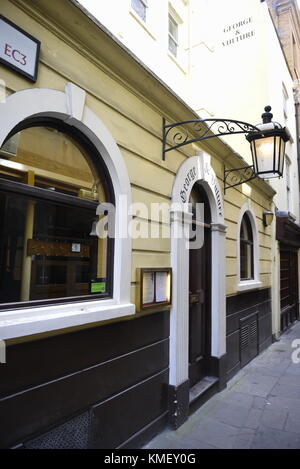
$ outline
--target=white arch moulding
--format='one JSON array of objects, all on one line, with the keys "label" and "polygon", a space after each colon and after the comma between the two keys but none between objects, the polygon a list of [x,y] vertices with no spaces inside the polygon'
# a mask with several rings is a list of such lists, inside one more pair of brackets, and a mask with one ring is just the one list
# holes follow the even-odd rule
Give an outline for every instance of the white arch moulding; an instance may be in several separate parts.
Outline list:
[{"label": "white arch moulding", "polygon": [[127,208],[131,203],[131,188],[126,166],[121,153],[114,139],[99,117],[86,106],[86,91],[69,82],[63,91],[48,89],[28,89],[17,92],[7,97],[5,102],[0,103],[0,147],[16,125],[27,119],[35,117],[51,117],[62,121],[76,128],[88,138],[100,153],[111,177],[116,203],[116,232],[114,250],[114,277],[113,298],[105,300],[94,300],[69,304],[46,306],[24,309],[18,309],[0,313],[0,339],[6,339],[24,336],[83,325],[135,314],[135,305],[130,303],[131,242],[131,238],[127,234],[127,228],[130,222],[130,216]]},{"label": "white arch moulding", "polygon": [[173,273],[173,302],[171,311],[170,332],[170,385],[177,387],[188,380],[189,311],[189,251],[186,240],[173,235],[182,227],[183,213],[186,220],[192,221],[192,215],[188,213],[187,205],[192,188],[196,182],[200,182],[205,189],[210,203],[212,221],[211,225],[212,235],[212,285],[211,296],[212,300],[211,311],[212,324],[211,349],[211,357],[221,358],[226,352],[226,301],[225,278],[225,244],[226,226],[224,222],[224,212],[222,194],[216,175],[211,165],[210,155],[204,152],[200,152],[195,156],[188,158],[179,169],[172,189],[172,229],[171,262]]}]

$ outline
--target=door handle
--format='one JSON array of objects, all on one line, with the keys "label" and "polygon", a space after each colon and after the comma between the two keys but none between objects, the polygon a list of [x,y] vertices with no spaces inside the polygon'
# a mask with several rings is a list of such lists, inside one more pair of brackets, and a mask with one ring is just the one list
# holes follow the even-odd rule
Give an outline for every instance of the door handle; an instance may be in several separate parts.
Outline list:
[{"label": "door handle", "polygon": [[199,290],[195,293],[190,293],[189,296],[189,303],[191,304],[195,304],[199,303],[203,304],[205,300],[205,294],[204,290]]},{"label": "door handle", "polygon": [[200,295],[197,293],[193,294],[190,294],[189,297],[189,302],[190,304],[194,304],[199,303],[200,299]]}]

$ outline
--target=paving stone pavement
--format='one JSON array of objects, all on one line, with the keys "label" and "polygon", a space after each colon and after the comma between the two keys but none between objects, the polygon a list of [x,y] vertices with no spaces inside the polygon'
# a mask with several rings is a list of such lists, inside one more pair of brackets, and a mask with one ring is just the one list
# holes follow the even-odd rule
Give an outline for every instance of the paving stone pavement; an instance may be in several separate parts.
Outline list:
[{"label": "paving stone pavement", "polygon": [[169,428],[165,430],[143,448],[148,449],[300,449],[300,364],[293,363],[292,356],[295,351],[300,359],[300,349],[292,348],[292,342],[296,339],[300,339],[300,321],[282,335],[279,341],[274,343],[260,355],[253,360],[229,381],[225,390],[215,395],[199,409],[191,415],[187,421],[176,431]]}]

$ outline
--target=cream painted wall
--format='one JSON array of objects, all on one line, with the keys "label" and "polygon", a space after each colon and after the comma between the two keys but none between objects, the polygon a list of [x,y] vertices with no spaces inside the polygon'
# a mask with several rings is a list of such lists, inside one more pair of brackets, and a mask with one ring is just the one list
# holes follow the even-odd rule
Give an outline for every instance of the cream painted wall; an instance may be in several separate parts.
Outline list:
[{"label": "cream painted wall", "polygon": [[[84,50],[78,49],[73,37],[68,35],[66,31],[61,34],[53,29],[51,24],[41,21],[36,21],[32,15],[28,15],[11,2],[2,0],[2,14],[12,19],[23,28],[42,40],[42,50],[37,84],[32,84],[13,72],[0,65],[0,78],[4,80],[9,93],[28,88],[51,88],[63,91],[67,82],[71,81],[87,91],[87,106],[104,122],[119,146],[127,168],[131,184],[133,202],[144,202],[149,206],[151,202],[162,202],[169,203],[175,176],[181,163],[197,150],[174,151],[167,157],[166,161],[162,161],[161,125],[166,103],[162,100],[159,106],[147,99],[121,77],[109,72],[106,65],[101,63],[101,57],[95,58]],[[270,195],[252,184],[227,191],[225,198],[225,222],[228,226],[226,245],[227,261],[227,295],[237,293],[237,222],[241,206],[249,199],[253,210],[256,214],[259,234],[260,258],[260,279],[264,288],[271,285],[271,243],[270,228],[264,228],[262,222],[262,212],[271,208]],[[136,279],[136,267],[170,266],[170,241],[163,239],[133,239],[132,251],[131,300],[135,299]],[[216,142],[217,149],[210,151],[212,158],[212,165],[217,175],[221,187],[223,189],[224,147]],[[208,75],[208,70],[203,62],[199,62],[199,67],[203,69],[201,76]],[[207,89],[200,81],[199,93],[207,94]],[[148,224],[149,218],[140,216],[141,223]],[[135,19],[130,19],[137,27],[142,27]],[[186,7],[182,0],[178,0],[180,6]],[[145,79],[146,72],[141,73],[141,79]],[[182,73],[176,65],[176,74]],[[205,53],[211,54],[205,45]],[[230,162],[230,149],[227,156]],[[176,99],[169,96],[169,100]]]}]

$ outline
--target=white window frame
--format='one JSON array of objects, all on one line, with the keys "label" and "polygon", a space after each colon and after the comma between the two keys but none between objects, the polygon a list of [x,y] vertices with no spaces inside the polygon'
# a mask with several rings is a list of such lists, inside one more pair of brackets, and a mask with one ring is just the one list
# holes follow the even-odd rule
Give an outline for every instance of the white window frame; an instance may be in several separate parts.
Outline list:
[{"label": "white window frame", "polygon": [[127,170],[123,157],[113,137],[97,115],[85,105],[86,97],[86,92],[73,84],[68,82],[64,92],[50,89],[28,89],[14,93],[7,98],[5,103],[1,103],[0,114],[0,147],[9,134],[18,124],[26,119],[39,116],[51,116],[73,126],[86,135],[97,149],[102,157],[111,177],[116,202],[115,223],[115,232],[113,278],[113,293],[112,298],[104,300],[98,299],[45,306],[18,308],[12,310],[0,311],[0,339],[4,340],[71,328],[134,315],[136,306],[130,302],[131,270],[131,240],[127,233],[131,218],[128,208],[131,203],[131,188]]},{"label": "white window frame", "polygon": [[[262,287],[262,282],[260,281],[259,254],[259,244],[257,223],[255,214],[251,206],[250,201],[247,201],[241,208],[238,220],[237,227],[237,280],[237,291],[242,291],[256,289]],[[246,212],[248,216],[251,224],[253,240],[253,279],[247,279],[245,280],[241,279],[241,275],[240,242],[240,233],[242,220]]]},{"label": "white window frame", "polygon": [[[168,18],[168,49],[169,53],[173,55],[176,58],[174,59],[178,59],[179,45],[179,30],[180,26],[178,22],[170,10],[169,9]],[[177,28],[177,38],[174,37],[171,32],[169,26],[170,19],[173,21]],[[174,54],[170,48],[170,41],[169,43],[170,38],[173,40],[176,45],[176,55]]]}]

